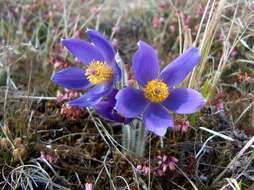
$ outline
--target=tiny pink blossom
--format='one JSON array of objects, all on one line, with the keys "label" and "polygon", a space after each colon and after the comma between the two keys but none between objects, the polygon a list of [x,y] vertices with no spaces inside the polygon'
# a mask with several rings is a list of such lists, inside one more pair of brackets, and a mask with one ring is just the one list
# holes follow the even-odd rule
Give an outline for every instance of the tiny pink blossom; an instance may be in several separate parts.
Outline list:
[{"label": "tiny pink blossom", "polygon": [[149,175],[150,171],[151,171],[150,168],[151,167],[144,166],[143,171],[143,172],[145,175]]},{"label": "tiny pink blossom", "polygon": [[50,145],[48,145],[46,146],[47,150],[45,151],[41,151],[40,154],[41,154],[40,157],[41,160],[46,160],[51,164],[55,164],[57,163],[59,159],[58,155],[53,151],[55,150],[52,150],[52,146]]},{"label": "tiny pink blossom", "polygon": [[153,15],[152,21],[152,25],[154,29],[155,29],[159,28],[160,24],[160,17],[156,15],[154,17]]},{"label": "tiny pink blossom", "polygon": [[135,168],[138,170],[142,170],[142,166],[140,165],[139,165]]},{"label": "tiny pink blossom", "polygon": [[163,155],[162,161],[165,162],[166,161],[168,157],[165,155]]},{"label": "tiny pink blossom", "polygon": [[254,2],[250,2],[250,4],[248,6],[249,10],[253,12],[254,12]]},{"label": "tiny pink blossom", "polygon": [[93,188],[93,184],[91,183],[86,183],[85,186],[85,190],[92,190]]},{"label": "tiny pink blossom", "polygon": [[168,166],[167,165],[163,165],[162,167],[162,171],[165,173],[167,169]]},{"label": "tiny pink blossom", "polygon": [[218,93],[216,97],[211,101],[212,105],[214,105],[216,107],[217,111],[225,110],[224,109],[224,103],[223,102],[224,94],[225,93],[222,92]]},{"label": "tiny pink blossom", "polygon": [[177,168],[175,168],[175,163],[174,162],[170,162],[168,165],[169,170],[173,171]]},{"label": "tiny pink blossom", "polygon": [[172,156],[171,155],[171,160],[176,163],[179,161],[176,157]]},{"label": "tiny pink blossom", "polygon": [[119,39],[115,38],[112,40],[112,45],[115,49],[118,45],[118,40]]},{"label": "tiny pink blossom", "polygon": [[236,48],[234,48],[230,55],[234,58],[236,58],[236,57],[238,54],[238,52]]},{"label": "tiny pink blossom", "polygon": [[161,3],[159,6],[159,11],[161,14],[165,13],[165,12],[168,7],[169,6],[167,2],[163,2],[165,3]]},{"label": "tiny pink blossom", "polygon": [[151,168],[148,166],[142,165],[138,165],[136,168],[137,172],[138,172],[144,175],[149,175],[150,171],[151,173]]},{"label": "tiny pink blossom", "polygon": [[172,25],[170,25],[169,28],[170,32],[173,32],[171,33],[176,32],[176,26]]},{"label": "tiny pink blossom", "polygon": [[189,121],[186,119],[177,119],[174,124],[174,128],[176,131],[180,131],[182,133],[186,133],[188,131],[189,127]]},{"label": "tiny pink blossom", "polygon": [[81,93],[78,91],[67,89],[66,88],[64,93],[58,92],[57,93],[57,101],[58,103],[62,103],[66,101],[67,101],[80,97]]},{"label": "tiny pink blossom", "polygon": [[166,173],[164,172],[160,169],[159,168],[156,172],[156,173],[158,176],[162,176]]},{"label": "tiny pink blossom", "polygon": [[60,114],[69,119],[74,120],[79,119],[84,109],[79,107],[72,107],[65,103],[66,102],[77,98],[81,96],[81,95],[80,91],[75,90],[65,89],[65,91],[63,92],[58,91],[57,94],[57,103],[61,106],[60,113]]},{"label": "tiny pink blossom", "polygon": [[202,6],[202,4],[199,4],[196,11],[196,17],[201,17],[203,15],[205,8],[206,7]]},{"label": "tiny pink blossom", "polygon": [[219,110],[223,110],[224,108],[224,103],[222,102],[218,102],[216,105],[216,109]]},{"label": "tiny pink blossom", "polygon": [[76,107],[72,107],[68,105],[64,104],[63,104],[60,111],[61,115],[65,116],[67,118],[72,120],[76,120],[76,119],[80,118],[81,114],[83,110],[82,108]]},{"label": "tiny pink blossom", "polygon": [[117,33],[121,30],[120,29],[118,26],[114,26],[113,28],[112,26],[112,32]]},{"label": "tiny pink blossom", "polygon": [[159,155],[158,154],[157,159],[162,159],[162,157],[163,156]]},{"label": "tiny pink blossom", "polygon": [[182,133],[186,133],[189,127],[189,121],[187,120],[186,119],[183,123],[181,130]]},{"label": "tiny pink blossom", "polygon": [[178,161],[178,159],[177,159],[173,156],[168,155],[164,154],[157,156],[158,161],[158,165],[159,165],[156,171],[156,173],[158,176],[162,176],[166,174],[167,171],[174,171],[176,168],[176,164]]},{"label": "tiny pink blossom", "polygon": [[76,38],[80,38],[81,34],[81,32],[82,31],[78,30],[74,33],[73,37]]},{"label": "tiny pink blossom", "polygon": [[95,15],[99,13],[99,9],[97,7],[93,7],[89,10],[90,12],[90,14]]}]

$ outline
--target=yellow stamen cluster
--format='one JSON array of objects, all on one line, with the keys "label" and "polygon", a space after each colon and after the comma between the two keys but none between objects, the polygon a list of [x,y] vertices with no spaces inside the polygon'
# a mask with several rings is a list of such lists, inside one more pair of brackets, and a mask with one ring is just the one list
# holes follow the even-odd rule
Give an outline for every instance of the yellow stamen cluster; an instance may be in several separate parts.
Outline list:
[{"label": "yellow stamen cluster", "polygon": [[160,80],[152,80],[148,82],[144,89],[144,93],[146,98],[150,101],[154,103],[158,103],[162,102],[169,96],[169,92],[167,84]]},{"label": "yellow stamen cluster", "polygon": [[99,61],[93,61],[87,68],[85,74],[88,80],[93,84],[100,84],[112,80],[113,76],[113,70],[107,63]]}]

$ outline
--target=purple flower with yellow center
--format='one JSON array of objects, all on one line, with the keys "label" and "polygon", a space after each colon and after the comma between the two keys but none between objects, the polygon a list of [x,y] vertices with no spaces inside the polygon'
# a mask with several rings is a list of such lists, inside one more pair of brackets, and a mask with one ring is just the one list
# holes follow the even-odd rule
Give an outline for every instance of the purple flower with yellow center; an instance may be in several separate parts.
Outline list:
[{"label": "purple flower with yellow center", "polygon": [[121,72],[115,60],[116,51],[115,51],[110,42],[107,41],[103,35],[96,31],[89,28],[86,33],[88,37],[91,41],[91,43],[84,40],[78,39],[65,39],[61,41],[63,45],[72,53],[75,58],[83,63],[85,68],[69,67],[58,72],[53,75],[52,80],[57,84],[66,88],[70,89],[81,90],[88,89],[87,93],[77,99],[73,100],[68,103],[70,106],[87,107],[94,107],[104,96],[108,95],[112,91],[114,83],[120,79]]},{"label": "purple flower with yellow center", "polygon": [[186,88],[175,88],[175,86],[185,79],[187,75],[191,72],[195,65],[199,63],[201,56],[199,49],[193,47],[188,49],[180,56],[167,66],[159,73],[159,62],[156,51],[151,46],[144,42],[140,41],[138,44],[139,48],[132,58],[132,68],[135,78],[139,84],[140,89],[136,89],[131,87],[127,87],[120,90],[116,96],[117,101],[115,108],[122,116],[129,118],[134,118],[143,113],[144,126],[146,129],[160,136],[164,136],[168,127],[174,127],[172,115],[170,115],[170,111],[180,114],[190,114],[198,111],[206,102],[202,95],[194,89]]}]

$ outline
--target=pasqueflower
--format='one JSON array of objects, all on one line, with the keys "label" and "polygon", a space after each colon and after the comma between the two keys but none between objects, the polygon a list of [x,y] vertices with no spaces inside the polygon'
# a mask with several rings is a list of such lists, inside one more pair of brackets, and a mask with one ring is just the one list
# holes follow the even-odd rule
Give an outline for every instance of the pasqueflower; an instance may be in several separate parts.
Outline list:
[{"label": "pasqueflower", "polygon": [[82,96],[77,99],[70,101],[69,104],[71,106],[88,107],[92,107],[102,100],[102,98],[107,95],[112,91],[114,83],[120,79],[121,72],[115,61],[115,55],[116,53],[110,42],[107,41],[104,36],[98,32],[94,30],[88,29],[86,33],[88,37],[91,41],[91,43],[80,39],[65,39],[61,41],[63,45],[73,54],[73,56],[84,64],[84,68],[74,67],[69,67],[65,69],[61,70],[53,75],[52,80],[57,84],[65,88],[78,90],[83,89],[88,89],[86,93]]},{"label": "pasqueflower", "polygon": [[160,136],[164,136],[168,127],[174,127],[172,115],[170,115],[170,111],[180,114],[190,114],[198,111],[206,102],[202,95],[196,90],[188,88],[175,88],[192,70],[196,64],[198,64],[201,58],[200,50],[194,47],[188,49],[170,64],[168,65],[159,73],[159,62],[156,51],[151,46],[144,42],[140,41],[138,44],[139,48],[132,58],[132,70],[137,81],[141,89],[136,89],[132,87],[126,87],[120,90],[116,96],[116,100],[117,100],[115,108],[118,112],[120,114],[128,118],[135,118],[141,114],[143,115],[144,127],[148,130]]}]

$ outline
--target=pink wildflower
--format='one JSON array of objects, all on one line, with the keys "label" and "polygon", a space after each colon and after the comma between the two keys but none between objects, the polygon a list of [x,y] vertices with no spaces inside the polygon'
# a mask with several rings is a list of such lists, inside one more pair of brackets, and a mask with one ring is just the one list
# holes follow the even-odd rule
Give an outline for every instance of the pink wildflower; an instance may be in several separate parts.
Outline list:
[{"label": "pink wildflower", "polygon": [[175,31],[176,33],[176,26],[174,25],[170,25],[169,28],[170,32],[174,33]]},{"label": "pink wildflower", "polygon": [[42,160],[46,160],[51,164],[55,164],[57,163],[59,159],[58,155],[53,151],[55,150],[52,150],[52,146],[51,145],[47,145],[46,148],[46,150],[44,151],[39,152],[41,153],[40,158]]},{"label": "pink wildflower", "polygon": [[136,168],[136,170],[140,173],[144,175],[150,175],[148,174],[152,171],[151,170],[149,166],[142,165],[138,165]]},{"label": "pink wildflower", "polygon": [[218,112],[219,111],[224,109],[223,97],[224,99],[224,94],[225,93],[221,92],[211,101],[211,104],[215,105],[215,106]]},{"label": "pink wildflower", "polygon": [[99,9],[97,7],[93,7],[89,10],[90,12],[90,14],[95,15],[97,15],[99,13]]},{"label": "pink wildflower", "polygon": [[115,49],[117,47],[118,43],[118,39],[117,38],[113,38],[112,43],[112,45]]},{"label": "pink wildflower", "polygon": [[112,32],[117,33],[121,30],[120,29],[118,26],[114,26],[113,28],[112,26]]},{"label": "pink wildflower", "polygon": [[85,186],[85,190],[93,190],[93,184],[91,183],[86,183]]},{"label": "pink wildflower", "polygon": [[154,29],[155,29],[159,28],[160,24],[160,17],[156,15],[154,17],[153,15],[152,21],[152,25]]},{"label": "pink wildflower", "polygon": [[178,158],[177,160],[174,156],[167,155],[165,154],[161,154],[163,155],[158,155],[157,157],[157,161],[159,166],[157,170],[156,169],[156,174],[159,176],[163,176],[168,171],[174,171],[176,168],[176,163],[178,162]]},{"label": "pink wildflower", "polygon": [[186,133],[188,131],[189,125],[189,121],[186,119],[177,119],[174,124],[174,126],[175,130],[180,131],[182,133]]},{"label": "pink wildflower", "polygon": [[81,34],[81,32],[82,31],[78,30],[74,33],[74,38],[80,38]]}]

